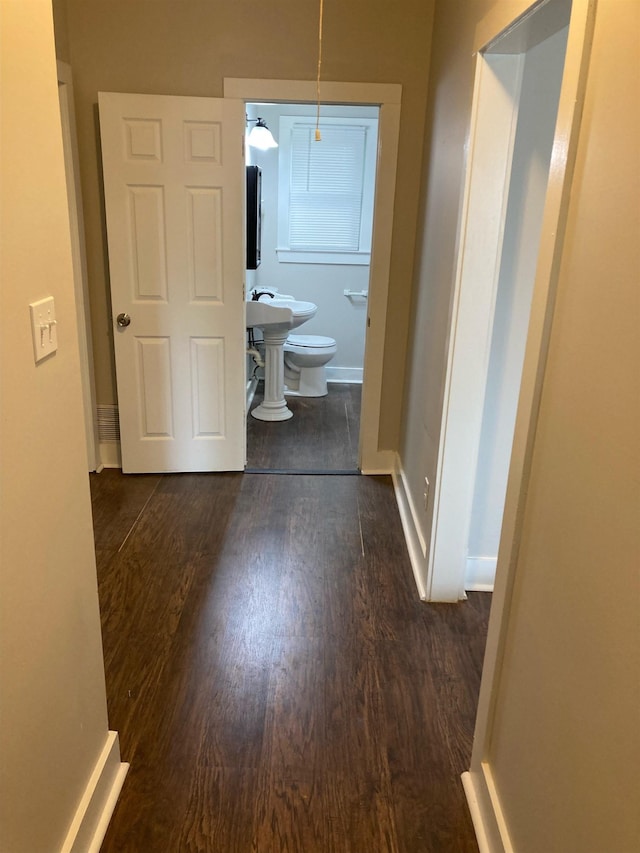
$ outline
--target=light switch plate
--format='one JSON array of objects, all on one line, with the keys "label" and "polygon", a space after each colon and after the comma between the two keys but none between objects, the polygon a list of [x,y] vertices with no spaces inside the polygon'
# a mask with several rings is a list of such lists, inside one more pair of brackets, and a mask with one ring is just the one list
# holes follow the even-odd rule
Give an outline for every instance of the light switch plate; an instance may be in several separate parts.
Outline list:
[{"label": "light switch plate", "polygon": [[54,301],[53,297],[48,297],[28,305],[30,310],[35,363],[39,362],[57,350],[57,327]]}]

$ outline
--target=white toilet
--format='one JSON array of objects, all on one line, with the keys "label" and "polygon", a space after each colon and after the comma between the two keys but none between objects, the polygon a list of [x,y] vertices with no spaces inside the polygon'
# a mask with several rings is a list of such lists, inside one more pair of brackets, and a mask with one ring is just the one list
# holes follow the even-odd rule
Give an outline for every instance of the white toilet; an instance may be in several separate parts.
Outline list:
[{"label": "white toilet", "polygon": [[314,397],[324,396],[328,394],[325,366],[337,352],[336,342],[333,338],[314,335],[300,335],[290,334],[284,345],[284,375],[287,392],[293,396]]}]

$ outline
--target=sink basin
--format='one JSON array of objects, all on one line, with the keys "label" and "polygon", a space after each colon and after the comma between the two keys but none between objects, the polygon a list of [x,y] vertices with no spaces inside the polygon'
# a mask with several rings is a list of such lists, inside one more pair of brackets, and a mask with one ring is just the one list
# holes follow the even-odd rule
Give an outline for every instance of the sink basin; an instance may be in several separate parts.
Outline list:
[{"label": "sink basin", "polygon": [[313,303],[303,301],[266,298],[265,301],[246,301],[246,327],[257,327],[263,330],[288,330],[293,329],[315,316],[318,307]]}]

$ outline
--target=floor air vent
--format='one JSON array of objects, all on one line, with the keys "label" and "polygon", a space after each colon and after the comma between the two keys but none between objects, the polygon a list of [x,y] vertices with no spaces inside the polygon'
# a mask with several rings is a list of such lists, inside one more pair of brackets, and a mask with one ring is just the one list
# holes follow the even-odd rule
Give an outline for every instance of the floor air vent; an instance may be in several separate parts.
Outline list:
[{"label": "floor air vent", "polygon": [[99,438],[100,441],[120,441],[120,435],[118,413],[118,408],[116,404],[97,405],[98,428]]}]

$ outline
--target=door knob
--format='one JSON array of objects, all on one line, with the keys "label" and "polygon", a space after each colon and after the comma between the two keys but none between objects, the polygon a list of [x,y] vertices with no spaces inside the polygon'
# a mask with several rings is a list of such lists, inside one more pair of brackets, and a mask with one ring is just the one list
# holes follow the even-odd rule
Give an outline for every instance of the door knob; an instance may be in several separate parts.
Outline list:
[{"label": "door knob", "polygon": [[121,313],[117,315],[116,321],[118,326],[122,328],[128,327],[131,322],[131,317],[125,313]]}]

